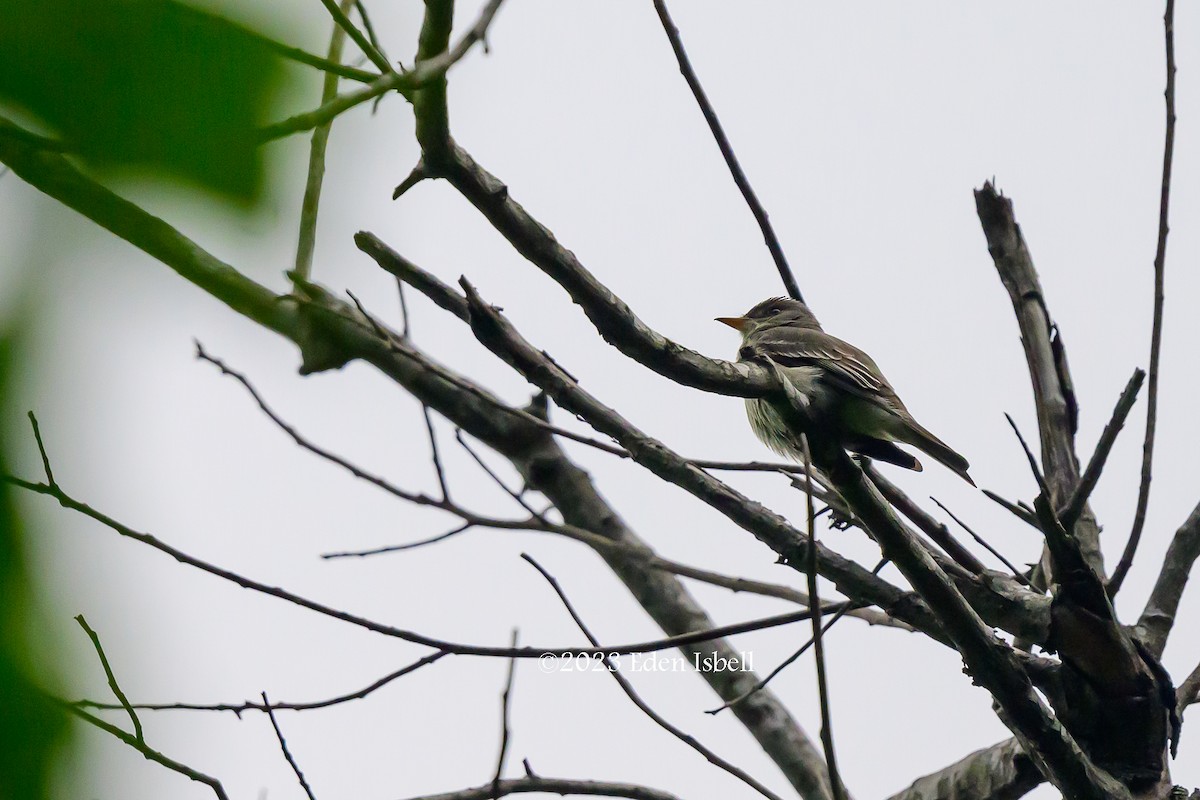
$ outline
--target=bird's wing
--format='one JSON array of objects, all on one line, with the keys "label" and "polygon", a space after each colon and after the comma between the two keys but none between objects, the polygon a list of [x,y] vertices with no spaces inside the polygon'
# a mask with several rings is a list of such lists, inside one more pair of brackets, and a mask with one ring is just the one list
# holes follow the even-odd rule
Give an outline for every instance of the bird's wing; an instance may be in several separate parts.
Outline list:
[{"label": "bird's wing", "polygon": [[865,353],[854,346],[821,331],[782,328],[764,331],[746,343],[741,354],[743,358],[766,357],[784,367],[817,367],[822,369],[826,378],[843,390],[896,409],[905,408],[873,360]]}]

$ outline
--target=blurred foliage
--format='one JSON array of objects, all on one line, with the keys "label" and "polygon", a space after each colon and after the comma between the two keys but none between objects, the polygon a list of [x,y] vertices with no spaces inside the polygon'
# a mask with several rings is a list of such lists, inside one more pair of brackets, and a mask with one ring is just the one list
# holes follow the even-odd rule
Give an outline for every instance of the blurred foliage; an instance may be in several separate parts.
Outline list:
[{"label": "blurred foliage", "polygon": [[96,166],[144,167],[152,173],[186,178],[243,201],[254,200],[262,190],[262,166],[254,132],[284,85],[282,62],[258,36],[224,19],[166,0],[0,0],[0,103],[22,109],[44,123],[72,151]]},{"label": "blurred foliage", "polygon": [[[0,480],[0,800],[40,800],[48,796],[50,778],[68,729],[64,713],[43,694],[38,686],[51,682],[47,675],[36,684],[29,672],[31,664],[29,640],[33,605],[21,546],[22,540],[13,487]],[[4,413],[3,419],[12,419],[10,386],[13,375],[14,348],[11,338],[0,337],[0,412]],[[7,474],[7,453],[0,451],[0,474]]]}]

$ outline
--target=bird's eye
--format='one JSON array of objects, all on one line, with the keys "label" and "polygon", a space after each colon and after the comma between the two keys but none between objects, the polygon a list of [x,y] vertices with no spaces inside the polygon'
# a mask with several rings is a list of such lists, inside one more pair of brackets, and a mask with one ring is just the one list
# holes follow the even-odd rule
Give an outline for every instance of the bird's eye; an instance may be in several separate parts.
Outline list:
[{"label": "bird's eye", "polygon": [[768,310],[768,314],[775,315],[781,313],[782,309],[778,306],[773,306]]}]

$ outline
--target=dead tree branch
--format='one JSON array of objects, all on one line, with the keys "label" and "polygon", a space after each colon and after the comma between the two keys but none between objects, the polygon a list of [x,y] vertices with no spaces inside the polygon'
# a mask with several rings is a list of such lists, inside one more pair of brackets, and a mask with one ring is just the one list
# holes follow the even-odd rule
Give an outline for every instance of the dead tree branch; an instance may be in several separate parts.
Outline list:
[{"label": "dead tree branch", "polygon": [[[1032,384],[1039,428],[1042,461],[1051,493],[1050,502],[1055,509],[1067,503],[1079,482],[1079,465],[1074,442],[1078,419],[1078,408],[1061,334],[1052,321],[1032,258],[1013,212],[1012,201],[996,191],[990,181],[975,193],[976,208],[996,270],[1011,300],[1017,320]],[[1103,576],[1103,561],[1098,542],[1099,528],[1089,508],[1085,503],[1075,530],[1090,563]]]},{"label": "dead tree branch", "polygon": [[664,0],[654,0],[655,10],[672,48],[681,72],[695,99],[733,179],[757,223],[786,290],[791,297],[803,301],[803,296],[789,265],[778,238],[770,222],[768,214],[755,193],[737,158],[715,111],[704,90],[685,50],[679,31],[669,14]]},{"label": "dead tree branch", "polygon": [[219,800],[229,800],[229,796],[219,780],[173,759],[154,749],[134,736],[81,709],[65,703],[62,707],[68,712],[97,728],[106,732],[138,751],[147,759],[189,778],[194,781],[209,786]]},{"label": "dead tree branch", "polygon": [[[323,700],[306,702],[271,702],[270,709],[277,710],[303,711],[321,709],[364,698],[401,677],[449,655],[447,651],[437,651],[375,681],[360,690]],[[231,712],[239,716],[246,711],[267,712],[266,704],[247,701],[242,703],[201,704],[191,703],[132,703],[129,707],[136,710],[167,711],[171,710]],[[68,704],[81,708],[118,709],[126,706],[81,700]]]},{"label": "dead tree branch", "polygon": [[140,743],[144,744],[144,735],[142,725],[134,708],[129,702],[127,697],[118,684],[96,632],[89,626],[82,614],[75,616],[76,621],[89,637],[99,658],[111,690],[118,700],[121,708],[125,710],[130,717],[134,730],[134,738]]},{"label": "dead tree branch", "polygon": [[1148,650],[1156,656],[1162,656],[1168,637],[1175,622],[1180,602],[1194,564],[1200,556],[1200,504],[1198,504],[1175,534],[1166,552],[1161,570],[1137,625],[1138,634],[1145,643]]},{"label": "dead tree branch", "polygon": [[261,694],[263,706],[267,714],[283,754],[309,800],[316,800],[315,796],[299,765],[290,751],[285,738],[274,714],[273,708],[265,691]]},{"label": "dead tree branch", "polygon": [[415,797],[407,800],[491,800],[509,795],[531,793],[546,794],[616,797],[632,800],[682,800],[674,794],[632,784],[552,778],[531,775],[523,778],[503,780],[498,785],[491,782],[478,787],[434,795]]},{"label": "dead tree branch", "polygon": [[1166,87],[1164,93],[1166,120],[1157,241],[1154,262],[1154,295],[1148,387],[1148,401],[1140,484],[1134,521],[1128,541],[1110,582],[1110,592],[1115,595],[1130,568],[1140,540],[1148,507],[1152,468],[1153,451],[1157,420],[1158,388],[1163,322],[1165,259],[1168,233],[1169,203],[1176,122],[1175,103],[1175,85],[1176,73],[1174,39],[1174,0],[1167,0],[1164,15],[1164,30],[1166,69]]},{"label": "dead tree branch", "polygon": [[[311,139],[307,175],[301,210],[296,258],[294,270],[306,280],[311,277],[312,262],[315,250],[317,219],[326,163],[326,153],[332,125],[331,120],[315,127]],[[334,63],[340,63],[347,29],[355,28],[346,16],[346,12],[353,7],[354,0],[342,0],[341,7],[334,5],[341,13],[341,19],[336,19],[327,52],[327,59]],[[339,83],[338,75],[327,72],[324,77],[321,98],[322,106],[336,98]],[[384,67],[384,71],[390,71],[390,67]]]},{"label": "dead tree branch", "polygon": [[905,790],[892,796],[887,800],[1016,800],[1041,784],[1044,778],[1015,738],[972,753],[959,761],[937,772],[921,777]]}]

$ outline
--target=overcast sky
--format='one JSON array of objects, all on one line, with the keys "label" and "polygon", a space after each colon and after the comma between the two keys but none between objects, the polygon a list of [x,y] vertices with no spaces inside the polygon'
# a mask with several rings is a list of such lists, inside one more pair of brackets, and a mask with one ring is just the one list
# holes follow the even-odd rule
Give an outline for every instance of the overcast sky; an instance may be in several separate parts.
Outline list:
[{"label": "overcast sky", "polygon": [[[1065,342],[1081,406],[1078,448],[1086,458],[1133,368],[1147,365],[1163,126],[1160,3],[675,3],[672,9],[693,61],[774,224],[808,300],[828,331],[871,352],[916,417],[971,460],[975,481],[1008,497],[1031,499],[1037,490],[1002,414],[1009,411],[1030,437],[1036,420],[1016,324],[980,231],[971,191],[993,176],[1015,207]],[[248,375],[282,415],[316,441],[412,490],[436,489],[419,404],[365,365],[300,379],[296,348],[236,315],[153,260],[9,176],[0,181],[0,238],[8,309],[19,285],[36,300],[35,366],[17,407],[36,409],[62,485],[102,511],[213,563],[386,623],[462,642],[502,644],[517,626],[524,644],[561,646],[585,643],[547,585],[518,555],[528,551],[555,575],[603,643],[658,637],[659,631],[590,549],[542,534],[474,530],[437,546],[363,560],[324,562],[319,553],[412,541],[454,527],[452,518],[403,505],[294,447],[235,384],[192,357],[192,338]],[[734,357],[738,338],[712,318],[738,314],[783,287],[681,77],[650,3],[509,0],[492,26],[490,56],[476,50],[451,72],[451,125],[457,139],[652,327],[710,356]],[[108,698],[102,671],[71,617],[82,611],[101,636],[124,690],[136,701],[316,700],[356,689],[428,652],[232,587],[40,500],[30,500],[33,558],[44,580],[43,628],[58,642],[66,695]],[[516,254],[450,186],[424,182],[396,203],[390,192],[417,160],[410,110],[399,96],[348,112],[333,129],[317,242],[314,279],[337,291],[349,288],[383,319],[399,322],[393,281],[353,247],[352,233],[367,229],[449,283],[462,274],[603,401],[687,456],[748,460],[769,455],[751,434],[740,401],[678,388],[606,346],[559,287]],[[278,717],[318,797],[381,800],[479,785],[493,777],[505,661],[451,656],[355,704]],[[1007,734],[952,652],[915,635],[843,620],[827,638],[835,728],[844,780],[858,798],[881,797]],[[1192,455],[1200,433],[1195,406],[1200,193],[1200,11],[1186,2],[1178,8],[1179,117],[1155,482],[1142,550],[1116,605],[1125,622],[1136,621],[1172,533],[1200,498]],[[750,790],[653,725],[603,673],[545,673],[531,661],[518,664],[512,709],[511,776],[525,757],[541,775],[633,781],[691,797],[751,797]],[[664,556],[723,572],[798,585],[802,578],[724,517],[630,463],[567,443],[623,517]],[[269,146],[275,195],[250,217],[189,188],[123,183],[119,188],[255,279],[283,292],[294,254],[307,136]],[[168,713],[142,716],[151,745],[221,779],[233,797],[302,797],[265,717]],[[783,795],[788,783],[731,715],[705,716],[716,697],[693,672],[630,676],[652,707]],[[62,798],[205,798],[212,794],[99,733],[83,732],[87,762],[62,782]],[[936,495],[1018,564],[1037,558],[1038,536],[934,463],[921,475],[886,469],[917,500]],[[476,343],[463,324],[416,295],[409,298],[416,344],[515,403],[532,389]],[[1124,544],[1134,514],[1145,397],[1119,440],[1093,501],[1110,566]],[[455,444],[451,427],[437,420],[453,494],[482,512],[520,513]],[[318,2],[292,0],[242,13],[312,51],[323,51],[329,25]],[[411,63],[422,3],[369,3],[390,55]],[[811,655],[785,671],[772,685],[815,739],[819,721]],[[1188,594],[1164,662],[1179,681],[1200,661],[1200,595]],[[785,603],[693,586],[719,624],[783,612]],[[764,674],[808,636],[804,625],[734,638]],[[796,521],[804,501],[778,476],[739,475],[729,481]],[[1184,734],[1174,780],[1200,785],[1200,736]],[[860,532],[821,531],[827,544],[870,565],[876,554]],[[11,425],[24,475],[40,474],[28,432]],[[317,102],[320,78],[312,77],[294,112]],[[472,24],[480,3],[462,3],[458,28]]]}]

